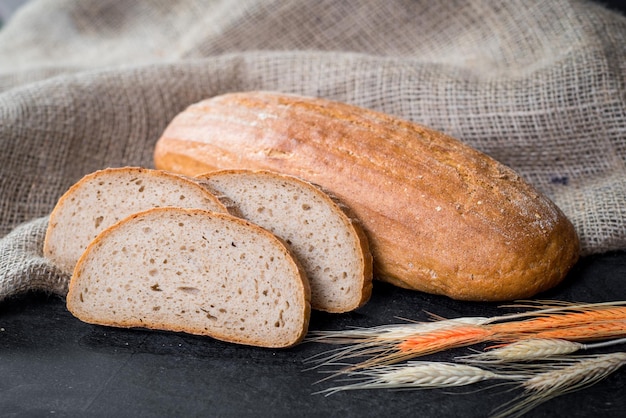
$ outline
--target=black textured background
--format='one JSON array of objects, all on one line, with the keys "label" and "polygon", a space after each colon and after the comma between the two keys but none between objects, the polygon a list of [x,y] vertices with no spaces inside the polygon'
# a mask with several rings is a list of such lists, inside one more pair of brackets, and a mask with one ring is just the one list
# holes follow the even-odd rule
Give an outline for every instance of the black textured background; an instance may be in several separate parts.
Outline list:
[{"label": "black textured background", "polygon": [[[333,380],[314,384],[326,374],[307,369],[306,358],[334,347],[317,343],[305,343],[291,349],[273,350],[228,344],[208,338],[175,333],[118,329],[85,324],[72,317],[61,299],[40,294],[33,294],[3,302],[0,306],[0,417],[58,416],[97,417],[207,416],[230,417],[485,417],[496,407],[520,394],[509,387],[492,387],[488,384],[447,390],[401,391],[380,390],[343,392],[326,397],[312,393],[332,386]],[[372,300],[364,307],[353,313],[339,315],[313,312],[310,330],[327,330],[345,329],[352,326],[372,326],[399,322],[398,317],[426,321],[428,311],[445,317],[486,316],[512,312],[495,304],[458,302],[449,299],[396,288],[376,281]],[[626,253],[621,252],[583,258],[560,287],[537,297],[561,300],[586,302],[626,300]],[[593,387],[552,400],[531,412],[528,417],[623,417],[626,410],[626,367]],[[454,354],[467,353],[460,350],[435,356],[429,359],[445,360]]]}]

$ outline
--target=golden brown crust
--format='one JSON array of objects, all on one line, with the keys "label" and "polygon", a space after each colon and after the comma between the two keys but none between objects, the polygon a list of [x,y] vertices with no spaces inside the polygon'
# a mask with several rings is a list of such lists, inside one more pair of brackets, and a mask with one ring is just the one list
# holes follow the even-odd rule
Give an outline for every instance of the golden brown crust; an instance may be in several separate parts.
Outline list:
[{"label": "golden brown crust", "polygon": [[578,237],[571,223],[554,204],[511,170],[488,156],[442,133],[377,112],[327,100],[261,92],[226,94],[191,106],[175,118],[158,141],[155,151],[156,167],[192,175],[215,169],[238,168],[273,170],[299,177],[328,189],[348,205],[362,222],[374,255],[375,273],[382,279],[404,287],[464,300],[506,300],[529,297],[554,286],[562,280],[579,255]]}]

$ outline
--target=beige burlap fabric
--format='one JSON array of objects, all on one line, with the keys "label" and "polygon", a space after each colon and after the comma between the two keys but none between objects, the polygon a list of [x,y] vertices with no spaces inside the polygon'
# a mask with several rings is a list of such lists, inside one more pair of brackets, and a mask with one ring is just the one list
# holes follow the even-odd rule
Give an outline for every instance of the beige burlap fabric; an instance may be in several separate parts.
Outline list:
[{"label": "beige burlap fabric", "polygon": [[67,279],[59,276],[40,254],[46,218],[59,196],[85,173],[109,166],[132,165],[151,166],[153,145],[169,121],[191,103],[225,92],[264,89],[327,97],[386,112],[445,131],[509,165],[553,199],[573,221],[581,237],[585,255],[626,248],[626,18],[591,2],[559,0],[475,0],[471,1],[389,0],[289,0],[31,0],[0,32],[0,299],[31,289],[44,289],[63,295]]}]

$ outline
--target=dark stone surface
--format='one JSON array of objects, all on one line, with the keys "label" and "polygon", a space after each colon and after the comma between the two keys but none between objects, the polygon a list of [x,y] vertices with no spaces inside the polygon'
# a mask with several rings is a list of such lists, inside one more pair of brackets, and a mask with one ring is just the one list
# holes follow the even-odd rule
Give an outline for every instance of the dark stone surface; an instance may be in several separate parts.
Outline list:
[{"label": "dark stone surface", "polygon": [[[520,393],[509,386],[480,385],[446,390],[398,391],[383,390],[353,391],[324,396],[313,392],[333,386],[333,381],[314,383],[326,375],[314,370],[304,370],[309,366],[303,360],[334,347],[315,343],[305,343],[291,349],[275,350],[234,345],[207,338],[175,333],[110,328],[82,323],[67,311],[62,299],[41,294],[31,294],[0,303],[0,417],[58,416],[103,417],[203,416],[246,417],[380,417],[384,416],[455,417],[485,417],[495,408]],[[426,321],[429,312],[446,317],[495,315],[512,311],[490,303],[467,303],[405,290],[376,281],[373,298],[366,306],[353,313],[339,315],[313,312],[310,330],[333,330],[351,327],[399,323],[398,317]],[[537,297],[559,300],[589,302],[626,300],[626,253],[613,253],[583,258],[560,287]],[[529,413],[528,417],[623,417],[626,410],[626,367],[591,388],[552,400]],[[429,359],[448,359],[452,354],[444,353]],[[625,346],[616,346],[613,351],[624,351]]]}]

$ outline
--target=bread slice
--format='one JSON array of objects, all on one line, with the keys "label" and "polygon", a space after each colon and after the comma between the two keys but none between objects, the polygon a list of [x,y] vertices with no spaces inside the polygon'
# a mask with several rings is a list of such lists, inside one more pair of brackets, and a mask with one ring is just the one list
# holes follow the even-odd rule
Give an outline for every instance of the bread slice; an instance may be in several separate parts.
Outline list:
[{"label": "bread slice", "polygon": [[129,215],[152,207],[173,206],[205,209],[218,212],[227,212],[226,208],[218,199],[192,179],[165,171],[133,167],[103,169],[87,175],[71,187],[59,200],[51,214],[44,242],[44,255],[67,274],[71,274],[77,261],[89,243],[103,230]]},{"label": "bread slice", "polygon": [[118,327],[138,327],[210,336],[224,341],[264,347],[288,347],[300,342],[307,331],[310,313],[310,293],[307,281],[298,263],[284,244],[268,231],[234,216],[197,209],[169,208],[150,209],[130,216],[102,232],[88,247],[76,265],[67,297],[67,307],[73,315],[85,322]]},{"label": "bread slice", "polygon": [[315,185],[295,177],[267,171],[237,170],[222,170],[204,174],[196,177],[204,185],[220,198],[224,199],[237,210],[242,217],[269,230],[285,241],[303,266],[310,283],[313,309],[336,313],[352,311],[368,301],[372,290],[372,260],[367,239],[359,223],[349,214],[349,210]]}]

